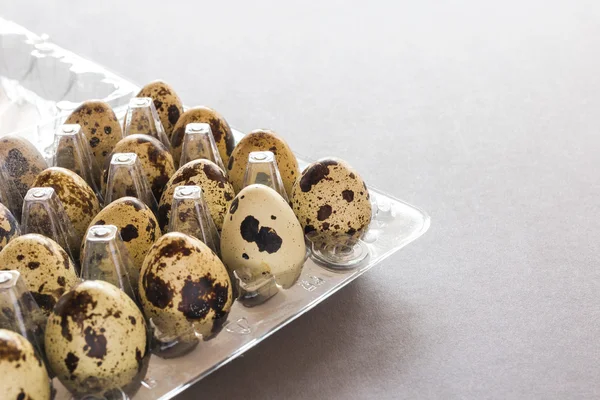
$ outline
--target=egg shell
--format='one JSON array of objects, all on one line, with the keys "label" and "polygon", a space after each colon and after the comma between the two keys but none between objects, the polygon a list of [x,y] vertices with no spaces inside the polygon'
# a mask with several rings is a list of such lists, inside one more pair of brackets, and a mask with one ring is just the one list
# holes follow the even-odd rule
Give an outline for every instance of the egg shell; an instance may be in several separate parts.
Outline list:
[{"label": "egg shell", "polygon": [[161,332],[166,335],[174,337],[189,334],[193,322],[195,331],[207,338],[218,332],[225,321],[233,301],[231,282],[227,270],[219,258],[203,243],[197,239],[179,232],[172,232],[164,235],[153,245],[145,259],[140,277],[139,286],[140,299],[146,316],[151,318]]},{"label": "egg shell", "polygon": [[333,158],[326,158],[311,164],[303,172],[299,180],[295,183],[290,200],[294,211],[304,230],[305,234],[315,232],[325,238],[360,238],[368,228],[371,218],[372,207],[367,186],[357,172],[344,161]]},{"label": "egg shell", "polygon": [[48,315],[64,292],[70,290],[78,281],[74,264],[65,251],[53,240],[38,234],[27,234],[18,237],[11,241],[0,253],[0,269],[7,270],[18,270],[28,286],[30,292],[44,313]]},{"label": "egg shell", "polygon": [[221,236],[221,252],[224,262],[231,271],[235,271],[240,279],[246,283],[250,283],[263,276],[273,275],[278,283],[285,288],[292,286],[300,274],[305,260],[306,250],[303,230],[288,203],[274,190],[264,185],[254,184],[246,187],[239,193],[233,201],[226,215]]},{"label": "egg shell", "polygon": [[96,100],[93,100],[84,102],[71,113],[64,124],[79,124],[88,141],[93,155],[99,167],[103,166],[106,159],[116,144],[123,136],[123,131],[114,112],[108,104],[104,102]]},{"label": "egg shell", "polygon": [[0,251],[12,240],[20,235],[20,229],[19,225],[17,221],[11,212],[2,204],[0,204]]},{"label": "egg shell", "polygon": [[11,188],[14,184],[14,189],[19,193],[19,202],[16,206],[21,207],[23,198],[31,187],[37,175],[42,171],[47,168],[47,164],[42,155],[33,144],[25,139],[14,136],[5,136],[0,139],[0,166],[6,173],[6,177],[10,182],[4,184]]},{"label": "egg shell", "polygon": [[204,106],[199,106],[190,109],[183,113],[175,126],[171,137],[172,153],[177,166],[181,157],[183,140],[187,124],[192,123],[208,123],[210,127],[224,165],[227,165],[230,156],[235,146],[235,141],[230,127],[226,120],[216,111]]},{"label": "egg shell", "polygon": [[34,187],[52,187],[60,200],[72,224],[79,243],[81,242],[92,219],[100,210],[100,205],[94,192],[90,187],[80,176],[69,170],[59,167],[50,167],[39,174],[33,184]]},{"label": "egg shell", "polygon": [[102,186],[104,191],[108,178],[108,172],[110,165],[110,161],[115,153],[135,153],[138,157],[139,161],[154,195],[157,200],[159,200],[166,184],[175,171],[175,167],[172,156],[165,146],[157,139],[151,136],[142,134],[134,134],[126,137],[119,141],[115,146],[110,157],[107,158],[104,167]]},{"label": "egg shell", "polygon": [[24,400],[28,399],[43,400],[51,400],[51,391],[50,380],[45,367],[41,360],[36,353],[33,346],[26,338],[15,332],[3,329],[0,329],[0,376],[2,376],[2,398]]},{"label": "egg shell", "polygon": [[202,188],[204,197],[216,226],[218,230],[221,230],[225,214],[229,206],[235,195],[233,188],[225,176],[223,172],[217,165],[210,161],[205,159],[197,159],[189,162],[180,168],[171,178],[166,186],[159,204],[158,219],[161,228],[163,232],[167,229],[170,216],[173,196],[176,187],[184,185],[196,185]]},{"label": "egg shell", "polygon": [[[130,197],[123,197],[114,201],[108,205],[96,215],[90,223],[90,227],[96,225],[114,225],[118,228],[124,244],[134,264],[139,271],[141,269],[145,256],[152,245],[160,235],[160,232],[156,218],[148,206],[136,198]],[[82,249],[81,254],[84,254],[83,250],[85,246],[85,238],[82,242]]]},{"label": "egg shell", "polygon": [[152,98],[156,109],[164,129],[164,130],[170,140],[173,130],[173,129],[183,112],[183,106],[179,97],[172,87],[165,82],[160,80],[147,83],[135,97],[148,97]]},{"label": "egg shell", "polygon": [[254,151],[271,151],[275,156],[280,174],[288,196],[290,196],[293,185],[300,173],[297,161],[291,149],[285,141],[279,135],[272,131],[266,130],[255,130],[242,138],[235,148],[227,165],[228,175],[236,193],[242,190],[244,177],[247,167],[249,154]]},{"label": "egg shell", "polygon": [[67,388],[76,393],[95,393],[112,388],[121,387],[129,383],[143,366],[142,360],[147,352],[146,324],[142,314],[136,305],[124,292],[107,282],[89,280],[82,283],[62,296],[48,319],[45,335],[45,344],[48,361],[58,377]]}]

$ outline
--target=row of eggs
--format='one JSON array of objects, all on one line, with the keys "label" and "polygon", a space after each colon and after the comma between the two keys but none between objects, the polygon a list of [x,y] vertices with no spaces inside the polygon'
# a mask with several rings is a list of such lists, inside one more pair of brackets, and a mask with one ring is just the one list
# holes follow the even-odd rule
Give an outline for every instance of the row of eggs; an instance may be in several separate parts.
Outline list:
[{"label": "row of eggs", "polygon": [[[139,277],[137,292],[144,314],[158,328],[173,336],[186,334],[192,321],[196,332],[208,337],[219,331],[234,300],[232,276],[246,283],[271,274],[283,288],[290,287],[299,275],[306,255],[304,234],[317,234],[328,240],[360,238],[371,219],[371,206],[366,186],[358,174],[343,161],[336,159],[321,160],[310,165],[300,174],[297,162],[287,143],[273,131],[258,130],[246,135],[236,146],[229,125],[218,113],[204,106],[184,111],[174,90],[163,82],[154,82],[143,88],[138,97],[150,97],[168,141],[141,133],[123,136],[123,131],[113,111],[104,102],[84,102],[66,121],[79,125],[96,163],[106,168],[115,153],[135,153],[153,193],[159,201],[157,211],[135,198],[122,197],[101,208],[97,194],[83,178],[72,171],[58,167],[47,168],[44,159],[30,143],[21,138],[7,137],[0,139],[0,157],[3,174],[24,198],[30,187],[51,187],[62,204],[78,240],[85,247],[86,232],[94,225],[115,225]],[[73,391],[91,391],[106,386],[101,377],[113,385],[124,385],[137,370],[147,350],[145,319],[135,303],[112,285],[99,281],[87,281],[79,286],[75,266],[63,248],[50,239],[34,234],[18,236],[18,223],[5,207],[0,207],[0,261],[3,269],[16,269],[22,272],[32,294],[49,316],[46,332],[46,354],[55,373]],[[178,186],[200,186],[210,215],[221,236],[220,249],[212,249],[196,238],[177,232],[167,233],[172,208],[173,196]],[[176,169],[188,124],[208,123],[222,163],[201,159],[188,162]],[[283,187],[279,193],[263,185],[243,186],[249,155],[255,151],[269,151],[274,154]],[[131,118],[126,124],[137,124],[139,132],[144,132],[144,120]],[[124,335],[134,338],[126,344],[119,341]],[[103,172],[101,179],[106,186],[107,174]]]}]

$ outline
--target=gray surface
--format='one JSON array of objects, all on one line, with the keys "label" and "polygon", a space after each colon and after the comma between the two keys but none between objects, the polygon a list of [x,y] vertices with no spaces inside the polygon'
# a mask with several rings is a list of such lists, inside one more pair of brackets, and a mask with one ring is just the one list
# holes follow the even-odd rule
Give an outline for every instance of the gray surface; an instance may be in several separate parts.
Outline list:
[{"label": "gray surface", "polygon": [[600,188],[599,180],[600,74],[600,2],[596,1],[457,1],[443,3],[435,0],[385,3],[323,1],[293,5],[278,1],[176,2],[140,1],[62,2],[2,0],[0,13],[38,32],[46,32],[60,45],[89,57],[142,84],[158,77],[171,82],[188,105],[206,104],[219,110],[236,126],[244,130],[267,126],[283,134],[295,151],[315,157],[337,155],[354,165],[368,182],[431,212],[433,226],[428,234],[262,344],[190,389],[181,399],[262,398],[588,398],[600,398],[600,273],[598,268]]}]

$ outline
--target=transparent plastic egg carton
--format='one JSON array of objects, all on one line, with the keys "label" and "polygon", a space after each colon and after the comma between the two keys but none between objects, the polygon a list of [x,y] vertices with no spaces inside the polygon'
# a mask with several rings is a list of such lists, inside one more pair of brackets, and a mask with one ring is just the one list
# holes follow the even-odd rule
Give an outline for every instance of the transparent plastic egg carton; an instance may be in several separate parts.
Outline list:
[{"label": "transparent plastic egg carton", "polygon": [[[222,330],[215,338],[201,343],[193,351],[179,358],[165,359],[152,355],[147,372],[134,399],[170,399],[204,377],[248,350],[275,332],[314,307],[352,281],[425,233],[430,225],[428,214],[375,188],[370,188],[373,210],[373,220],[361,243],[368,256],[352,269],[333,269],[308,259],[296,284],[288,289],[283,289],[264,303],[251,308],[235,303]],[[120,118],[124,116],[128,100],[139,88],[96,65],[60,48],[14,24],[0,18],[0,52],[4,53],[0,60],[0,136],[10,133],[25,137],[48,155],[54,132],[78,102],[93,98],[103,99],[111,104]],[[55,377],[56,400],[64,400],[73,398]],[[308,158],[298,156],[300,168],[306,168]],[[47,61],[48,54],[38,52],[51,48],[51,59]],[[244,135],[234,130],[236,142]],[[4,56],[7,51],[11,52],[10,60]]]}]

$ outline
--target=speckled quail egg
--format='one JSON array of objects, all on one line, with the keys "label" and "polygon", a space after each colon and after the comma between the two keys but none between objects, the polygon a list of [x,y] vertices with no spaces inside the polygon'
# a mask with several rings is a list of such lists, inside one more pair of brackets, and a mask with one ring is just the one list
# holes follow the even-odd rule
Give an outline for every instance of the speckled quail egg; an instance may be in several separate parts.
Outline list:
[{"label": "speckled quail egg", "polygon": [[0,204],[0,250],[2,250],[9,242],[15,238],[20,235],[20,230],[19,225],[17,221],[13,215],[4,205]]},{"label": "speckled quail egg", "polygon": [[15,332],[3,329],[0,329],[0,376],[2,376],[2,398],[7,399],[28,400],[26,399],[45,400],[51,400],[51,388],[49,376],[43,363],[36,353],[33,346],[26,338]]},{"label": "speckled quail egg", "polygon": [[223,163],[226,165],[235,146],[234,138],[230,127],[225,119],[215,111],[207,107],[199,106],[190,109],[183,113],[175,126],[171,138],[172,154],[177,165],[181,157],[183,140],[187,124],[192,123],[208,123],[210,126]]},{"label": "speckled quail egg", "polygon": [[233,200],[225,218],[221,238],[221,250],[223,261],[231,271],[236,271],[237,276],[245,283],[250,283],[262,277],[273,275],[278,283],[285,288],[292,286],[300,274],[305,260],[306,251],[303,230],[288,203],[274,190],[264,185],[255,184],[245,187]]},{"label": "speckled quail egg", "polygon": [[76,237],[80,243],[83,238],[88,226],[92,219],[100,210],[100,205],[94,192],[86,182],[81,177],[69,170],[58,167],[51,167],[41,172],[34,181],[33,187],[52,187],[63,205],[66,213],[69,217],[75,231]]},{"label": "speckled quail egg", "polygon": [[139,161],[154,195],[157,200],[160,199],[163,190],[166,184],[175,171],[173,159],[166,147],[157,139],[151,136],[143,134],[134,134],[124,138],[115,145],[110,157],[108,157],[105,163],[102,184],[104,191],[108,178],[108,172],[112,155],[116,153],[136,153]]},{"label": "speckled quail egg", "polygon": [[290,196],[293,185],[299,175],[299,170],[297,161],[292,151],[288,145],[279,135],[272,131],[266,130],[255,130],[244,137],[236,146],[227,165],[229,178],[237,194],[242,189],[243,181],[248,161],[249,154],[254,151],[271,151],[275,156],[280,174],[288,196]]},{"label": "speckled quail egg", "polygon": [[180,168],[171,178],[166,186],[159,204],[158,219],[160,226],[163,231],[167,228],[170,216],[173,196],[176,187],[183,185],[196,185],[202,188],[203,194],[217,229],[221,230],[223,219],[228,207],[235,195],[233,188],[225,176],[222,170],[213,162],[205,159],[197,159],[189,162]]},{"label": "speckled quail egg", "polygon": [[80,284],[60,298],[48,320],[45,335],[46,354],[50,365],[62,383],[74,393],[92,394],[126,385],[134,378],[143,366],[142,361],[147,351],[146,325],[143,315],[134,302],[121,290],[107,282],[88,280]]},{"label": "speckled quail egg", "polygon": [[160,80],[156,80],[145,85],[135,97],[148,97],[152,98],[154,104],[164,129],[169,139],[170,139],[174,128],[179,119],[181,114],[183,114],[183,106],[179,97],[172,87],[165,82]]},{"label": "speckled quail egg", "polygon": [[294,211],[306,234],[314,232],[323,238],[360,238],[368,227],[371,219],[372,207],[369,198],[369,193],[366,185],[357,172],[344,161],[333,158],[326,158],[313,163],[304,170],[299,180],[295,183],[290,200]]},{"label": "speckled quail egg", "polygon": [[94,100],[84,102],[72,112],[65,122],[65,124],[79,124],[89,143],[93,155],[99,167],[104,165],[105,160],[115,145],[123,136],[123,132],[116,116],[114,112],[106,102]]},{"label": "speckled quail egg", "polygon": [[158,239],[147,255],[140,275],[139,290],[141,302],[147,317],[152,318],[153,322],[163,335],[174,337],[189,334],[192,323],[195,331],[207,338],[217,332],[225,321],[233,301],[231,283],[227,270],[219,258],[203,243],[197,239],[179,232],[170,232]]},{"label": "speckled quail egg", "polygon": [[[158,223],[150,208],[138,199],[131,197],[123,197],[114,201],[108,205],[95,216],[89,226],[98,225],[115,225],[119,229],[121,237],[128,252],[134,264],[139,271],[141,269],[144,259],[150,247],[160,235]],[[82,241],[82,254],[84,254],[83,249],[85,244],[85,240]]]},{"label": "speckled quail egg", "polygon": [[44,313],[48,315],[64,292],[71,289],[78,281],[74,264],[64,250],[53,240],[38,234],[27,234],[18,237],[11,241],[0,253],[0,269],[7,270],[18,270],[27,284],[32,295]]},{"label": "speckled quail egg", "polygon": [[[35,146],[25,139],[14,136],[5,136],[0,139],[0,167],[7,173],[3,178],[9,180],[3,184],[8,190],[16,190],[18,196],[10,196],[16,200],[13,211],[20,213],[24,196],[32,185],[37,175],[42,171],[47,168],[47,164],[42,155]],[[13,204],[4,204],[7,206],[13,207]]]}]

